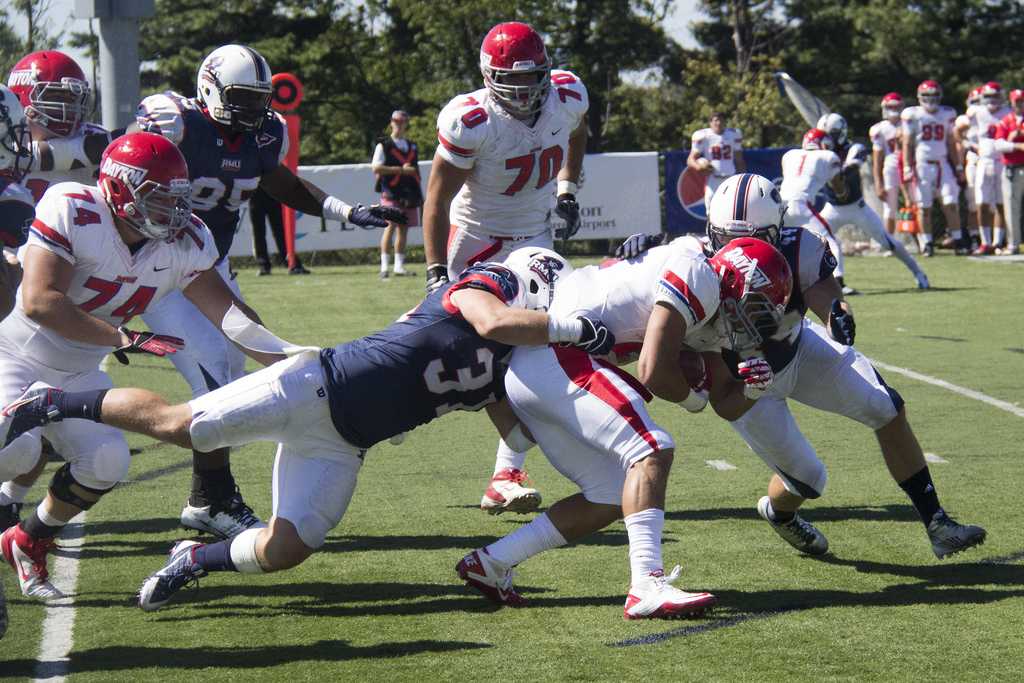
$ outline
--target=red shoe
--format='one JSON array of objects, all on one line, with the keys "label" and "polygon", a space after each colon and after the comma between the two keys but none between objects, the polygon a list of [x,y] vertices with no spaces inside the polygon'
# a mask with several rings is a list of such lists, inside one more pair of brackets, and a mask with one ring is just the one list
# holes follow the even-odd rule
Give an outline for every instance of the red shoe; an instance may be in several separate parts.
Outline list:
[{"label": "red shoe", "polygon": [[512,584],[514,573],[510,567],[505,567],[494,560],[484,548],[467,554],[456,566],[456,570],[460,578],[470,586],[476,589],[493,602],[500,605],[514,607],[524,607],[528,602],[514,588]]},{"label": "red shoe", "polygon": [[18,525],[7,529],[0,537],[0,550],[5,560],[17,573],[23,595],[43,600],[57,599],[65,596],[48,580],[47,557],[49,550],[55,547],[54,539],[33,539]]},{"label": "red shoe", "polygon": [[991,245],[987,244],[981,244],[972,252],[974,256],[993,255],[995,252],[995,247]]},{"label": "red shoe", "polygon": [[678,564],[667,578],[660,569],[631,587],[624,608],[624,620],[643,619],[669,619],[700,615],[716,604],[717,598],[708,592],[689,593],[670,586],[679,576],[681,569]]},{"label": "red shoe", "polygon": [[540,504],[542,498],[536,489],[523,486],[528,480],[527,474],[522,470],[511,468],[505,468],[493,476],[486,491],[481,500],[480,507],[490,514],[495,515],[508,511],[520,513],[527,513],[535,511]]}]

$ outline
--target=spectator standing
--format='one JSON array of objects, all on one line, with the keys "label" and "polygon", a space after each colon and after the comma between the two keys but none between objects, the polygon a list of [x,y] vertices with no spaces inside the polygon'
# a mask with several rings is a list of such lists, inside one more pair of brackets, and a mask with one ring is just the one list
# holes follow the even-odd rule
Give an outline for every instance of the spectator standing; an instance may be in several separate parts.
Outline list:
[{"label": "spectator standing", "polygon": [[372,169],[377,177],[376,190],[381,193],[381,205],[396,207],[405,211],[407,220],[405,225],[390,222],[384,230],[381,241],[381,279],[388,278],[389,254],[394,241],[394,275],[399,276],[410,274],[404,267],[405,250],[408,227],[420,226],[420,211],[423,201],[418,164],[418,145],[404,138],[410,121],[406,111],[396,110],[392,114],[390,123],[391,135],[376,146],[372,161]]},{"label": "spectator standing", "polygon": [[[1004,116],[997,125],[994,144],[997,151],[1002,153],[1003,167],[1002,189],[1007,232],[1005,248],[997,250],[997,254],[1008,255],[1018,253],[1021,244],[1022,200],[1024,196],[1024,90],[1016,89],[1009,92],[1012,111]],[[998,244],[1001,237],[997,230],[992,244]]]},{"label": "spectator standing", "polygon": [[[282,204],[258,187],[250,198],[249,213],[252,228],[252,235],[254,255],[259,267],[258,275],[263,276],[271,274],[271,260],[268,253],[266,237],[266,222],[269,222],[272,235],[278,251],[278,263],[283,266],[287,264],[287,249],[282,214]],[[296,252],[295,264],[288,272],[292,275],[302,275],[311,273],[302,264]]]},{"label": "spectator standing", "polygon": [[724,112],[716,112],[711,115],[708,128],[701,129],[693,133],[691,150],[687,162],[689,168],[706,176],[705,195],[705,206],[706,210],[715,191],[724,179],[732,175],[745,172],[745,164],[742,151],[742,134],[740,130],[726,126],[727,120]]}]

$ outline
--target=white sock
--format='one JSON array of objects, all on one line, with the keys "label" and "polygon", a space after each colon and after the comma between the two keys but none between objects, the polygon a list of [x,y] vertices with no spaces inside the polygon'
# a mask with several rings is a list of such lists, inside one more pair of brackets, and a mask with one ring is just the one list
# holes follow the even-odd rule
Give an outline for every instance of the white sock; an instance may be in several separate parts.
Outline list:
[{"label": "white sock", "polygon": [[381,260],[381,272],[387,272],[389,264],[389,255],[383,251],[380,256]]},{"label": "white sock", "polygon": [[404,271],[404,253],[395,252],[395,271],[398,272]]},{"label": "white sock", "polygon": [[981,244],[986,245],[990,244],[991,240],[990,236],[992,232],[992,228],[984,226],[980,228],[980,238]]},{"label": "white sock", "polygon": [[0,487],[0,505],[9,505],[13,503],[24,503],[31,486],[21,486],[11,481],[5,481]]},{"label": "white sock", "polygon": [[494,472],[492,476],[507,468],[523,470],[527,452],[518,452],[509,447],[503,439],[500,439],[497,450]]},{"label": "white sock", "polygon": [[66,525],[68,521],[57,519],[47,505],[47,499],[44,499],[38,506],[36,510],[36,514],[40,521],[47,526],[52,527],[62,527]]},{"label": "white sock", "polygon": [[547,514],[543,513],[530,522],[486,547],[487,553],[497,561],[510,567],[518,564],[544,551],[556,548],[566,544],[566,540],[553,524]]},{"label": "white sock", "polygon": [[994,234],[992,244],[995,245],[1002,243],[1005,238],[1005,229],[1002,227],[994,227]]},{"label": "white sock", "polygon": [[627,532],[629,544],[629,555],[633,585],[646,578],[653,572],[663,569],[661,554],[662,531],[664,523],[664,511],[656,508],[650,508],[627,516],[624,520]]}]

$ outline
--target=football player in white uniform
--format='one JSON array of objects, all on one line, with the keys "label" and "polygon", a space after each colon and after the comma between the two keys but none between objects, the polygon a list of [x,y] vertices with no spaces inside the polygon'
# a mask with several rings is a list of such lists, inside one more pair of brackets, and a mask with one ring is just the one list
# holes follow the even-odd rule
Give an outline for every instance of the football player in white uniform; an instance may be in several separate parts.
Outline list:
[{"label": "football player in white uniform", "polygon": [[[974,202],[977,208],[977,221],[980,231],[980,243],[975,253],[979,255],[989,255],[995,252],[994,244],[999,242],[1004,228],[1002,186],[1002,176],[1004,172],[1002,153],[996,149],[995,140],[999,122],[1010,113],[1010,108],[1005,104],[1002,85],[991,80],[980,87],[981,103],[970,107],[966,114],[969,120],[969,129],[974,131],[977,144],[977,157],[973,180]],[[993,228],[996,234],[992,236]]]},{"label": "football player in white uniform", "polygon": [[[15,296],[20,279],[20,267],[12,252],[26,242],[28,234],[28,227],[34,215],[34,202],[30,193],[19,182],[32,162],[31,145],[24,111],[16,95],[5,86],[0,85],[0,245],[4,250],[4,258],[0,259],[0,320],[7,317],[15,306]],[[0,509],[0,518],[5,514]]]},{"label": "football player in white uniform", "polygon": [[[864,201],[861,167],[867,157],[867,149],[862,145],[849,140],[848,127],[844,118],[836,113],[831,113],[818,120],[817,127],[825,131],[836,144],[836,151],[843,160],[842,170],[824,188],[827,201],[821,211],[821,216],[836,234],[845,225],[852,225],[862,230],[886,252],[893,253],[914,274],[918,289],[928,289],[930,285],[926,275],[901,242],[890,237],[877,213]],[[837,279],[846,295],[858,293],[843,281],[843,274],[841,266]]]},{"label": "football player in white uniform", "polygon": [[805,133],[800,150],[790,150],[783,155],[782,162],[783,181],[779,189],[782,201],[786,203],[786,216],[789,223],[805,227],[825,239],[839,259],[839,277],[842,273],[841,246],[830,225],[815,208],[816,196],[842,171],[842,161],[835,151],[835,142],[824,130],[813,128]]},{"label": "football player in white uniform", "polygon": [[889,92],[882,98],[881,105],[883,119],[872,126],[869,130],[869,136],[872,146],[872,172],[876,194],[883,205],[883,218],[886,230],[890,235],[895,232],[897,214],[899,207],[901,185],[899,161],[901,124],[900,115],[904,106],[902,97],[897,92]]},{"label": "football player in white uniform", "polygon": [[[485,88],[453,98],[438,115],[438,147],[433,161],[423,212],[424,239],[427,264],[427,288],[429,292],[477,261],[502,261],[512,250],[526,246],[553,248],[551,210],[566,223],[554,232],[561,239],[569,239],[579,229],[580,219],[576,197],[587,139],[588,92],[579,77],[567,71],[553,70],[541,36],[527,24],[507,21],[492,28],[484,38],[479,56]],[[500,442],[492,477],[480,505],[490,513],[533,511],[541,499],[536,490],[525,486],[524,455]]]},{"label": "football player in white uniform", "polygon": [[745,172],[745,164],[742,151],[742,134],[739,129],[727,127],[725,113],[715,111],[710,118],[708,127],[694,132],[691,139],[691,148],[687,161],[687,167],[706,176],[704,197],[706,210],[714,192],[726,177]]},{"label": "football player in white uniform", "polygon": [[[821,497],[827,478],[826,470],[795,422],[786,401],[791,398],[815,408],[854,419],[874,429],[890,474],[912,501],[924,524],[935,555],[940,559],[984,542],[985,529],[956,523],[942,509],[924,457],[906,417],[903,398],[885,382],[867,358],[852,347],[855,331],[853,315],[832,272],[836,263],[827,244],[816,235],[797,226],[779,229],[775,221],[763,225],[741,224],[737,231],[734,209],[743,188],[725,183],[713,201],[707,232],[713,249],[740,234],[749,234],[776,244],[792,267],[793,291],[778,331],[756,347],[771,364],[776,379],[758,401],[722,403],[714,386],[710,396],[717,413],[726,418],[757,455],[775,471],[766,495],[757,504],[758,513],[793,547],[810,554],[822,554],[828,550],[827,538],[796,513],[806,499]],[[781,206],[773,206],[771,194],[754,195],[749,201],[768,205],[751,214],[781,216]],[[823,326],[805,319],[808,307],[822,320]],[[711,376],[726,376],[730,373],[712,367]],[[730,364],[735,364],[741,356],[724,354]]]},{"label": "football player in white uniform", "polygon": [[[944,241],[944,246],[954,247],[959,243],[958,253],[967,253],[961,244],[963,240],[958,207],[959,183],[965,183],[964,170],[961,164],[953,131],[956,115],[955,109],[941,104],[942,88],[935,80],[926,80],[919,85],[917,91],[919,105],[906,108],[901,114],[903,129],[902,139],[904,168],[903,179],[914,187],[914,199],[918,206],[922,229],[921,242],[925,256],[932,256],[934,252],[931,214],[935,196],[939,196],[948,232],[948,242]],[[951,160],[956,162],[955,169]]]},{"label": "football player in white uniform", "polygon": [[[111,350],[119,361],[128,363],[127,354],[144,353],[162,356],[181,349],[179,338],[132,330],[124,325],[170,292],[181,289],[218,325],[232,303],[254,316],[211,268],[217,255],[210,232],[191,214],[190,187],[185,159],[173,144],[155,134],[139,133],[119,137],[102,155],[98,186],[62,182],[51,187],[39,203],[26,246],[20,252],[24,273],[15,309],[0,325],[0,392],[4,401],[16,399],[36,379],[98,396],[112,385],[109,376],[98,367]],[[8,477],[29,470],[39,458],[41,435],[52,441],[67,462],[54,475],[47,495],[32,515],[0,535],[0,552],[17,572],[24,595],[45,599],[61,595],[48,580],[46,556],[61,528],[79,512],[89,509],[126,474],[130,459],[127,444],[118,429],[84,422],[69,422],[15,434],[11,418],[4,413],[0,467]]]},{"label": "football player in white uniform", "polygon": [[[85,121],[91,100],[91,89],[82,69],[71,57],[55,49],[29,53],[15,64],[8,77],[8,86],[19,98],[27,119],[33,153],[32,164],[20,182],[37,202],[51,184],[70,181],[94,185],[101,155],[111,140],[123,131],[112,134],[100,126]],[[32,485],[41,473],[46,461],[44,453],[35,468],[20,477],[0,484],[0,531],[18,523],[20,516],[20,509]]]},{"label": "football player in white uniform", "polygon": [[[661,547],[666,486],[675,448],[671,436],[654,422],[644,405],[656,395],[694,413],[707,405],[707,397],[691,387],[679,360],[684,344],[694,349],[719,348],[723,331],[749,327],[765,302],[767,313],[777,310],[780,317],[791,285],[788,267],[779,252],[765,243],[732,244],[708,260],[698,240],[686,237],[607,267],[587,266],[560,280],[549,310],[554,316],[599,315],[626,351],[638,351],[638,379],[608,362],[569,349],[550,346],[518,347],[513,353],[505,383],[510,406],[556,469],[579,486],[580,492],[553,504],[548,511],[496,542],[468,553],[456,567],[461,578],[496,603],[518,606],[526,602],[512,586],[512,568],[536,554],[576,540],[624,517],[629,543],[631,584],[624,608],[625,619],[672,618],[704,610],[716,601],[710,593],[686,593],[670,586],[680,569],[664,574]],[[755,400],[772,381],[763,358],[740,363],[739,374],[747,383],[742,390]],[[547,255],[535,256],[539,266]]]},{"label": "football player in white uniform", "polygon": [[[973,235],[978,233],[978,208],[975,201],[975,191],[974,187],[978,156],[978,132],[972,120],[968,115],[972,107],[981,104],[981,87],[976,87],[970,91],[965,101],[966,107],[965,113],[957,116],[954,125],[957,141],[961,154],[961,160],[965,168],[965,177],[966,183],[964,195],[967,211],[969,232]],[[982,234],[979,239],[980,246],[984,246],[989,236]]]}]

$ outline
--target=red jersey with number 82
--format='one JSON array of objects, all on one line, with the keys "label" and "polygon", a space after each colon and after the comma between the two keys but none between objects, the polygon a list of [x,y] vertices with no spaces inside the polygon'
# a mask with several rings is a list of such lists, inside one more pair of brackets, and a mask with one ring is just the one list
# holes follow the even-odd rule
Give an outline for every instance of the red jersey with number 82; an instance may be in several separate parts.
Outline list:
[{"label": "red jersey with number 82", "polygon": [[934,112],[929,112],[921,106],[906,107],[901,114],[904,134],[909,136],[914,141],[916,161],[921,162],[948,160],[947,138],[952,134],[957,113],[953,108],[942,105]]},{"label": "red jersey with number 82", "polygon": [[[92,315],[116,327],[125,324],[172,291],[186,287],[202,272],[212,267],[218,255],[212,236],[204,224],[193,216],[193,224],[168,241],[150,240],[133,254],[117,232],[111,212],[97,187],[68,182],[51,186],[38,204],[28,240],[19,255],[24,264],[24,250],[40,248],[55,254],[74,266],[74,273],[66,294],[71,301]],[[24,313],[20,287],[15,309],[0,325],[0,342],[6,351],[59,371],[82,372],[94,370],[111,348],[69,340],[58,333],[29,319]]]},{"label": "red jersey with number 82", "polygon": [[498,236],[536,235],[548,227],[548,217],[553,206],[558,173],[567,157],[569,136],[580,124],[588,109],[588,93],[580,79],[570,72],[554,70],[550,73],[551,87],[537,120],[532,126],[511,116],[483,89],[455,97],[440,113],[438,119],[438,154],[446,161],[462,169],[473,169],[452,203],[449,217],[453,225]]}]

